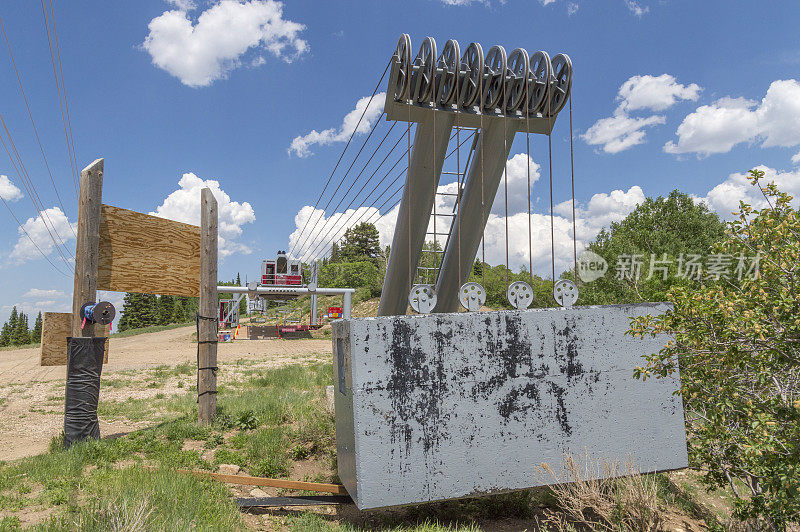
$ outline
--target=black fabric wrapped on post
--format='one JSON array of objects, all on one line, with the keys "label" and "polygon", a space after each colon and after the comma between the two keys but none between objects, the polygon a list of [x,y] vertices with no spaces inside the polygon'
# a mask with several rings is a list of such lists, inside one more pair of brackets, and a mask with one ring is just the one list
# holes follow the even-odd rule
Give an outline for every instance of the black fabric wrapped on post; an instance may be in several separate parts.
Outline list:
[{"label": "black fabric wrapped on post", "polygon": [[64,441],[64,448],[70,447],[73,443],[91,438],[100,438],[99,423],[97,413],[99,394],[100,380],[103,362],[106,338],[102,337],[69,337],[68,342],[67,371],[65,402]]}]

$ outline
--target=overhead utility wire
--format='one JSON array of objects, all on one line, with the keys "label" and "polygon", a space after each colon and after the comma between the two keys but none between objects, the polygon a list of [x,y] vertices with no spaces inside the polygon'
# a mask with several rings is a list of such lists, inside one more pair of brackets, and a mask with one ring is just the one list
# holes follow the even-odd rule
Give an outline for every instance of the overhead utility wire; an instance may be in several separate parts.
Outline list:
[{"label": "overhead utility wire", "polygon": [[[337,211],[355,185],[390,134],[397,122],[393,122],[391,126],[378,145],[373,151],[369,158],[363,166],[341,198],[338,204],[333,208],[333,212]],[[319,218],[306,237],[306,242],[314,234],[314,230],[321,219],[323,219],[328,207],[338,192],[345,179],[355,163],[355,159],[354,160],[347,172],[340,182],[327,204],[323,210],[323,215]],[[379,121],[376,122],[358,153],[356,159],[357,159],[374,131]],[[326,219],[323,225],[320,229],[321,233],[327,226],[331,219]],[[299,256],[302,252],[305,242],[300,247]],[[313,242],[313,237],[310,242]]]},{"label": "overhead utility wire", "polygon": [[[353,138],[374,97],[382,83],[386,73],[391,65],[391,61],[389,61],[370,98],[346,144],[338,160],[314,206],[314,211],[312,211],[312,216],[320,202],[343,157]],[[298,238],[302,237],[311,217],[308,218]],[[290,250],[290,254],[294,251],[295,246],[293,245]]]},{"label": "overhead utility wire", "polygon": [[3,198],[0,194],[0,198],[12,217],[16,222],[20,229],[37,250],[57,272],[65,276],[69,277],[69,274],[60,269],[42,250],[39,246],[33,239],[21,223],[13,211],[8,204],[4,197]]},{"label": "overhead utility wire", "polygon": [[[313,256],[320,248],[324,249],[329,245],[341,238],[341,228],[346,229],[355,225],[361,220],[367,211],[363,211],[359,217],[355,222],[350,223],[351,219],[379,187],[392,171],[410,151],[408,148],[395,163],[356,209],[352,211],[347,221],[334,232],[334,236],[325,242],[325,237],[321,240],[312,248],[304,253],[303,258],[307,256]],[[388,190],[408,169],[406,166],[400,173],[375,200],[367,209],[372,208],[377,202]],[[461,146],[475,136],[475,131],[469,135],[449,153],[444,158],[445,161],[458,151]],[[457,133],[454,133],[450,138],[450,142],[455,137]],[[405,134],[399,138],[402,140]],[[379,209],[383,208],[383,204]]]},{"label": "overhead utility wire", "polygon": [[[58,233],[46,209],[43,210],[43,206],[39,197],[28,174],[21,157],[18,151],[1,113],[0,114],[0,123],[2,125],[11,146],[14,155],[13,157],[0,133],[0,141],[10,160],[28,196],[44,225],[57,251],[65,262],[69,264],[69,260],[64,254],[61,248],[53,235],[53,231],[58,235],[62,245],[65,245],[63,240]],[[48,226],[48,220],[52,228]],[[68,247],[66,252],[70,253]]]},{"label": "overhead utility wire", "polygon": [[[349,227],[353,225],[349,222],[356,213],[369,199],[372,195],[408,153],[407,149],[394,164],[378,182],[369,194],[363,199],[361,204],[353,210],[344,225],[334,231],[334,240],[340,237],[337,233],[342,227]],[[309,255],[313,255],[322,244],[326,245],[332,243],[325,240],[336,225],[335,224],[328,229],[325,235],[320,239],[312,238],[308,248],[299,252],[298,256],[304,258]],[[405,134],[403,134],[389,151],[370,177],[364,184],[344,211],[350,210],[358,197],[386,160],[396,148],[403,139]],[[445,160],[455,153],[458,148],[469,140],[474,133],[470,135],[446,156]],[[317,241],[316,245],[313,241]]]},{"label": "overhead utility wire", "polygon": [[[41,1],[50,54],[56,88],[58,93],[60,110],[65,137],[67,150],[73,182],[75,188],[76,198],[79,194],[78,190],[77,167],[77,162],[73,158],[73,151],[70,141],[70,135],[68,130],[65,112],[65,99],[62,99],[62,95],[63,79],[59,80],[59,78],[53,46],[53,41],[51,37],[50,25],[45,0]],[[53,31],[55,31],[55,23],[53,20]]]},{"label": "overhead utility wire", "polygon": [[[64,206],[59,193],[42,144],[33,117],[28,100],[24,90],[10,43],[1,18],[0,16],[0,29],[2,29],[12,63],[20,89],[34,133],[42,155],[44,163],[50,178],[51,183],[63,212],[67,217],[67,211]],[[70,228],[74,235],[77,237],[74,229],[70,224]]]},{"label": "overhead utility wire", "polygon": [[75,165],[76,177],[79,177],[79,172],[78,159],[76,154],[74,137],[73,136],[71,122],[71,118],[69,109],[66,85],[64,81],[63,66],[60,51],[60,47],[54,13],[53,2],[50,0],[50,12],[52,24],[54,40],[56,45],[56,51],[59,67],[59,71],[61,80],[61,84],[64,100],[64,107],[66,114],[67,124],[69,132],[69,139],[71,146],[73,160],[75,161]]},{"label": "overhead utility wire", "polygon": [[[373,171],[370,176],[355,195],[344,211],[345,212],[351,208],[363,191],[380,169],[399,144],[403,138],[401,135],[391,149],[389,150],[384,158]],[[399,163],[402,158],[396,162],[373,189],[364,199],[359,207],[356,207],[356,210],[362,206],[367,200],[372,193],[383,181],[388,175]],[[302,257],[309,250],[307,249],[299,251],[298,255]],[[326,238],[332,229],[330,227],[324,236],[323,234],[322,239]],[[315,238],[311,238],[312,243],[309,247],[313,246],[313,242],[319,240]]]}]

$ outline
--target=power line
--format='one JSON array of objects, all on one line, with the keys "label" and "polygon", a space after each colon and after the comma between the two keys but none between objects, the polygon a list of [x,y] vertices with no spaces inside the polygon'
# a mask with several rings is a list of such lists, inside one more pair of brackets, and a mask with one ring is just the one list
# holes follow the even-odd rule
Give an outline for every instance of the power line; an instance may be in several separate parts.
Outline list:
[{"label": "power line", "polygon": [[57,272],[68,277],[69,277],[69,274],[65,272],[58,267],[51,260],[42,250],[39,246],[33,239],[21,223],[10,207],[5,199],[0,194],[0,199],[2,201],[6,208],[14,219],[21,230],[34,246],[37,250]]},{"label": "power line", "polygon": [[[339,183],[323,209],[320,215],[303,242],[300,247],[302,249],[309,237],[317,226],[320,220],[324,219],[324,215],[331,203],[333,199],[336,195],[350,172],[363,151],[374,132],[375,132],[380,121],[380,117],[372,126],[369,133],[344,175],[340,180]],[[381,117],[384,115],[381,112]]]},{"label": "power line", "polygon": [[[373,99],[382,83],[386,73],[392,62],[388,62],[385,69],[372,94],[349,138],[337,162],[315,204],[312,213],[312,217],[316,209],[341,162],[354,136]],[[303,234],[311,218],[309,217],[299,235],[298,240]],[[294,244],[290,250],[290,254],[292,254],[295,248]]]},{"label": "power line", "polygon": [[[326,237],[330,234],[330,229],[316,245],[312,245],[304,252],[303,257],[314,254],[322,245],[322,249],[341,237],[339,233],[343,227],[346,228],[356,225],[363,217],[366,212],[375,205],[388,190],[408,169],[406,166],[400,173],[373,202],[359,217],[356,221],[351,223],[352,218],[364,205],[385,180],[394,169],[410,151],[410,148],[404,151],[395,163],[364,199],[361,204],[353,210],[345,223],[334,231],[334,237],[326,241]],[[474,137],[475,133],[474,131],[462,141],[445,156],[444,161],[448,159],[455,153],[457,153],[461,146]],[[372,178],[372,175],[370,178],[356,195],[354,199],[345,211],[351,207],[355,200]],[[398,140],[397,144],[392,148],[384,159],[385,161],[400,141],[406,136],[404,132]],[[451,134],[449,141],[452,141],[459,132]],[[386,202],[379,209],[383,208]],[[378,169],[384,163],[382,162]]]},{"label": "power line", "polygon": [[[63,70],[62,73],[62,78],[59,82],[59,77],[56,65],[56,61],[53,49],[53,42],[51,35],[50,27],[45,0],[42,0],[42,7],[50,54],[56,88],[58,93],[60,110],[67,148],[67,151],[70,164],[71,174],[75,189],[76,197],[79,196],[77,174],[78,176],[77,161],[73,159],[74,150],[71,146],[70,139],[65,112],[66,99],[65,94],[65,89],[63,81]],[[53,32],[55,32],[55,21],[53,18]],[[62,101],[62,87],[64,90],[64,98]],[[59,69],[61,68],[60,55],[59,53]],[[51,4],[51,15],[52,13],[52,2]]]},{"label": "power line", "polygon": [[[44,163],[50,178],[51,183],[63,212],[67,215],[67,211],[64,206],[57,188],[39,136],[26,94],[24,90],[10,43],[1,18],[0,16],[0,27],[4,36],[12,63],[18,82],[20,89],[33,130],[43,158]],[[70,224],[70,228],[74,235],[77,237],[74,229]]]},{"label": "power line", "polygon": [[[2,125],[14,153],[16,160],[9,150],[0,133],[0,141],[20,179],[33,205],[44,225],[54,244],[56,249],[61,256],[65,263],[69,262],[53,235],[53,230],[61,241],[61,245],[65,245],[64,241],[59,234],[42,203],[25,168],[21,157],[18,151],[1,113],[0,114],[0,123]],[[49,220],[52,230],[47,225]]]}]

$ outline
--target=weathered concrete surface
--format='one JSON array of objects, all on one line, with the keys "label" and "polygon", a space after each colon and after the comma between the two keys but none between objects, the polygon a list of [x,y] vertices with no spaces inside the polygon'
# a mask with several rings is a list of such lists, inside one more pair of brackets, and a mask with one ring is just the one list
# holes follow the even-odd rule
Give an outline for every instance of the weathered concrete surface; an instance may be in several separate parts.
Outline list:
[{"label": "weathered concrete surface", "polygon": [[649,379],[643,382],[633,378],[633,369],[642,363],[640,356],[658,351],[669,339],[665,336],[640,340],[625,335],[631,316],[662,313],[670,308],[664,303],[597,307],[363,318],[333,322],[336,420],[339,476],[360,509],[424,502],[541,485],[547,481],[536,470],[545,461],[557,472],[565,452],[581,455],[588,452],[593,459],[624,461],[630,457],[641,471],[665,470],[687,467],[682,401],[673,394],[679,382],[669,379]]}]

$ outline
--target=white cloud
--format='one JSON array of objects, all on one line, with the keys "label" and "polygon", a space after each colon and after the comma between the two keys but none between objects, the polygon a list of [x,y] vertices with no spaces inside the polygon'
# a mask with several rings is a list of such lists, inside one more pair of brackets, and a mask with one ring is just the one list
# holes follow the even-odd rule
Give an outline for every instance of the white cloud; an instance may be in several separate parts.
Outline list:
[{"label": "white cloud", "polygon": [[613,154],[643,143],[645,139],[645,128],[658,124],[664,124],[666,120],[663,115],[654,115],[643,118],[630,117],[622,112],[617,112],[614,116],[601,119],[591,126],[581,137],[590,145],[601,145],[604,152]]},{"label": "white cloud", "polygon": [[790,147],[800,145],[800,84],[796,79],[773,81],[760,103],[752,100],[727,97],[697,108],[694,112],[686,116],[677,130],[677,142],[670,141],[664,147],[664,151],[675,154],[692,153],[703,155],[728,152],[739,143],[755,143],[760,141],[762,147]]},{"label": "white cloud", "polygon": [[219,182],[215,180],[202,180],[193,173],[184,173],[178,184],[180,188],[169,194],[162,204],[149,214],[177,221],[196,225],[200,224],[200,212],[201,190],[206,187],[210,188],[218,204],[219,234],[219,253],[222,258],[235,253],[248,254],[252,251],[249,247],[234,240],[242,234],[242,225],[256,221],[254,211],[248,202],[239,203],[231,200],[230,196],[220,188]]},{"label": "white cloud", "polygon": [[370,96],[363,97],[358,100],[354,109],[346,114],[340,127],[326,129],[322,131],[313,130],[305,135],[295,137],[287,151],[290,155],[293,151],[299,157],[304,158],[312,155],[310,148],[315,145],[327,145],[338,142],[346,142],[354,130],[360,134],[368,132],[374,123],[382,114],[386,93],[382,92],[374,95],[370,104]]},{"label": "white cloud", "polygon": [[[712,188],[704,197],[695,197],[696,200],[704,203],[721,217],[730,219],[733,212],[739,211],[739,202],[743,201],[758,209],[762,209],[769,206],[758,186],[751,185],[747,173],[731,173],[726,180]],[[793,172],[782,171],[768,167],[763,164],[755,168],[762,171],[765,175],[761,182],[762,186],[774,181],[778,189],[795,197],[793,202],[796,207],[800,198],[800,169]]]},{"label": "white cloud", "polygon": [[677,82],[674,76],[667,74],[663,74],[659,76],[645,75],[633,76],[623,83],[619,90],[617,99],[621,101],[619,108],[627,112],[644,109],[655,111],[662,111],[672,106],[680,100],[686,100],[697,101],[701,88],[696,84],[683,85]]},{"label": "white cloud", "polygon": [[6,201],[15,201],[23,197],[21,190],[5,175],[0,175],[0,196]]},{"label": "white cloud", "polygon": [[54,289],[40,289],[34,288],[27,291],[22,297],[25,298],[43,298],[47,297],[52,298],[59,298],[66,297],[66,295],[63,291]]},{"label": "white cloud", "polygon": [[9,256],[12,261],[18,264],[40,257],[39,249],[45,255],[49,255],[54,249],[53,239],[60,244],[67,243],[75,238],[73,231],[76,229],[77,223],[70,223],[64,213],[56,206],[43,211],[38,217],[27,219],[23,226],[17,229],[19,237]]},{"label": "white cloud", "polygon": [[192,0],[166,0],[169,4],[180,10],[186,11],[195,9],[197,4]]},{"label": "white cloud", "polygon": [[674,105],[681,100],[696,100],[701,89],[697,84],[683,85],[677,82],[675,78],[667,73],[659,76],[645,75],[632,76],[621,85],[616,98],[620,103],[611,117],[599,119],[581,136],[589,145],[600,145],[605,153],[617,153],[645,142],[645,128],[666,122],[664,115],[652,115],[645,117],[630,116],[631,112],[640,110],[663,111]]},{"label": "white cloud", "polygon": [[243,58],[249,51],[266,51],[289,63],[308,49],[308,43],[298,36],[306,26],[283,18],[283,3],[272,0],[222,0],[201,13],[194,24],[188,12],[194,3],[183,0],[175,0],[171,3],[179,9],[167,11],[149,22],[149,32],[142,46],[151,56],[153,64],[181,80],[186,85],[194,87],[208,86],[216,80],[225,78],[229,72],[242,64]]},{"label": "white cloud", "polygon": [[792,156],[791,161],[794,164],[800,164],[800,152],[798,152],[798,153]]},{"label": "white cloud", "polygon": [[[290,235],[289,248],[297,245],[310,255],[320,257],[326,254],[335,235],[338,240],[347,228],[358,222],[376,220],[382,247],[391,244],[399,207],[394,207],[379,220],[380,211],[363,207],[357,211],[352,210],[327,216],[310,206],[304,206],[295,217],[296,230]],[[616,190],[607,194],[595,194],[586,205],[578,205],[576,209],[577,244],[579,253],[594,238],[602,227],[622,219],[645,199],[641,187],[633,186],[628,191]],[[513,270],[528,264],[529,253],[527,203],[527,163],[525,154],[516,154],[508,161],[509,205],[508,215],[509,235],[509,259]],[[505,264],[505,245],[506,223],[502,180],[486,226],[486,260],[492,264]],[[573,259],[573,246],[571,201],[557,205],[553,220],[555,239],[557,273],[571,266]],[[538,274],[551,275],[550,213],[534,213],[531,217],[534,268]],[[437,199],[437,213],[452,212],[454,197],[439,195]],[[298,241],[301,231],[310,218],[313,223],[320,219],[308,242],[300,246],[309,234],[308,229]],[[447,232],[452,218],[441,216],[437,221],[437,232]],[[540,165],[531,159],[531,185],[540,178]],[[455,182],[439,186],[439,192],[455,192]],[[433,231],[432,220],[427,231]],[[445,237],[440,237],[440,242],[443,246]],[[330,234],[323,238],[330,228]],[[313,254],[308,252],[318,248]]]},{"label": "white cloud", "polygon": [[445,5],[460,6],[464,6],[469,5],[473,3],[478,3],[487,4],[487,0],[441,0]]},{"label": "white cloud", "polygon": [[625,4],[633,15],[640,17],[649,12],[649,7],[643,7],[635,0],[624,0]]},{"label": "white cloud", "polygon": [[571,16],[578,12],[579,8],[579,4],[578,4],[574,2],[569,2],[567,5],[567,12],[568,16]]}]

